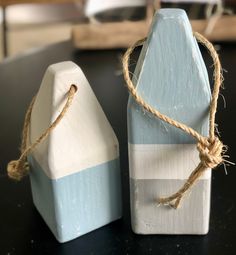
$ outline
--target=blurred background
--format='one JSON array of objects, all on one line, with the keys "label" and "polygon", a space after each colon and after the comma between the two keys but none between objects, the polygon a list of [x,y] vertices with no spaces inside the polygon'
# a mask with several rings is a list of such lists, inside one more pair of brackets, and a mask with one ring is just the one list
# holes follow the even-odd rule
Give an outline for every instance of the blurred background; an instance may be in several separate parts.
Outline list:
[{"label": "blurred background", "polygon": [[0,0],[1,10],[0,17],[1,31],[0,44],[1,48],[0,53],[0,61],[6,57],[13,56],[33,50],[36,48],[67,40],[71,40],[74,46],[79,48],[94,49],[117,48],[127,47],[133,42],[146,35],[154,10],[160,8],[180,8],[185,9],[189,16],[194,30],[202,33],[213,41],[236,41],[236,18],[235,14],[236,6],[236,0],[165,0],[161,1],[145,0],[41,0]]}]

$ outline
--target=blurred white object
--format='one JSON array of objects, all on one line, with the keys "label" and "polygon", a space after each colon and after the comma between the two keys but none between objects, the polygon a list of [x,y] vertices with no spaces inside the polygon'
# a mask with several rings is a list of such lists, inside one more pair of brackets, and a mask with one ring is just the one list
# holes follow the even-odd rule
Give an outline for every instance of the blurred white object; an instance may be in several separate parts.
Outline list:
[{"label": "blurred white object", "polygon": [[132,7],[145,6],[147,2],[146,0],[88,0],[86,5],[85,8],[85,15],[88,17],[90,17],[98,13],[108,10],[118,8],[128,7]]},{"label": "blurred white object", "polygon": [[188,3],[186,2],[191,3],[217,3],[221,0],[163,0],[160,2],[167,2],[172,3],[170,2],[175,3]]}]

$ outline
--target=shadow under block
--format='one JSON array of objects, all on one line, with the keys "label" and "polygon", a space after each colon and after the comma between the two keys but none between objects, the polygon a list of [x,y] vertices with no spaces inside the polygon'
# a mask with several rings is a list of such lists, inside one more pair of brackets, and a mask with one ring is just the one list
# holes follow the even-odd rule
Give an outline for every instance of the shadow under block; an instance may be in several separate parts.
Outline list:
[{"label": "shadow under block", "polygon": [[[130,95],[128,105],[128,133],[130,177],[131,208],[132,228],[135,233],[146,234],[207,234],[209,225],[211,174],[211,169],[207,170],[190,192],[184,197],[179,209],[176,210],[167,206],[157,204],[157,198],[168,196],[178,191],[198,164],[199,158],[195,140],[184,132],[156,118],[144,110]],[[189,21],[185,12],[179,9],[162,9],[155,14],[146,42],[143,46],[133,77],[133,81],[139,94],[153,107],[166,115],[191,127],[203,135],[208,136],[208,116],[211,94],[206,68],[196,41],[193,35]]]},{"label": "shadow under block", "polygon": [[120,218],[122,214],[121,193],[121,184],[119,160],[119,147],[117,139],[88,82],[80,68],[72,62],[62,62],[51,66],[47,69],[35,101],[31,117],[30,135],[29,140],[32,144],[56,118],[65,104],[66,96],[72,83],[79,87],[71,105],[64,117],[45,141],[39,144],[28,158],[31,168],[30,177],[33,200],[37,209],[59,242],[66,242],[89,232]]}]

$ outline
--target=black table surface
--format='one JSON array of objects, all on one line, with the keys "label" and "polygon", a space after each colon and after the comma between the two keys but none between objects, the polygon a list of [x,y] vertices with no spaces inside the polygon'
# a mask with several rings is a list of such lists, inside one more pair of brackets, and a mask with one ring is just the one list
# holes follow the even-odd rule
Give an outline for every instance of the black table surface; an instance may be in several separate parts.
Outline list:
[{"label": "black table surface", "polygon": [[[75,50],[69,42],[63,42],[16,57],[7,59],[0,64],[0,198],[0,254],[62,254],[122,254],[126,255],[133,254],[236,254],[236,201],[235,197],[236,175],[234,167],[227,167],[228,172],[226,176],[224,167],[222,166],[213,171],[210,230],[206,236],[186,235],[137,235],[132,232],[130,221],[129,188],[126,121],[126,111],[128,95],[123,79],[121,65],[121,58],[124,50],[85,51]],[[32,201],[29,178],[25,178],[20,182],[15,182],[7,178],[6,169],[7,162],[12,159],[16,159],[19,154],[19,147],[24,115],[33,95],[35,95],[40,85],[44,72],[50,64],[71,59],[82,68],[117,135],[120,145],[123,197],[123,218],[119,220],[74,240],[63,244],[58,243],[33,205]],[[219,43],[217,46],[221,59],[225,77],[223,95],[219,99],[219,109],[217,115],[218,128],[222,139],[229,147],[228,155],[235,161],[236,145],[235,135],[236,93],[236,44],[230,43]],[[203,48],[202,50],[212,83],[212,63],[209,56]],[[132,67],[134,67],[138,56],[138,51],[132,57]]]}]

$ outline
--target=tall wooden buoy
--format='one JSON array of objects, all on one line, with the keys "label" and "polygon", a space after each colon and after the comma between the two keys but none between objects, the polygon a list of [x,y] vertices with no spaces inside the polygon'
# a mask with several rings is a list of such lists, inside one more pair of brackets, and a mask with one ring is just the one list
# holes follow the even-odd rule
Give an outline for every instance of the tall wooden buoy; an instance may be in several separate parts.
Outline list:
[{"label": "tall wooden buoy", "polygon": [[[135,233],[148,234],[206,234],[208,231],[210,203],[211,171],[207,169],[190,193],[186,195],[179,209],[174,209],[169,206],[161,205],[157,203],[158,198],[168,196],[174,193],[184,184],[191,173],[199,163],[199,154],[196,148],[196,141],[188,134],[160,120],[147,112],[130,96],[128,104],[128,131],[130,178],[131,206],[132,227]],[[156,13],[147,39],[143,46],[133,77],[133,82],[136,86],[138,94],[149,104],[154,108],[173,119],[185,124],[191,127],[204,136],[208,136],[208,122],[211,93],[206,68],[186,14],[182,9],[161,9]]]},{"label": "tall wooden buoy", "polygon": [[79,67],[72,62],[62,62],[51,66],[47,69],[33,107],[31,117],[29,142],[33,143],[49,126],[59,114],[66,100],[66,96],[71,84],[75,84],[78,90],[68,111],[54,130],[49,134],[48,138],[39,144],[28,158],[31,167],[30,172],[30,178],[34,204],[59,242],[66,242],[109,223],[121,217],[121,190],[119,162],[119,148],[117,139],[85,76]]}]

